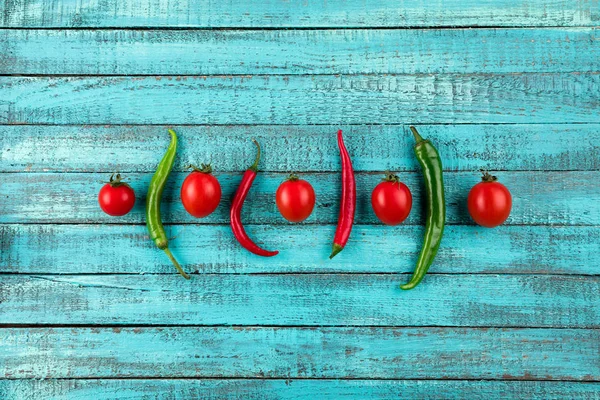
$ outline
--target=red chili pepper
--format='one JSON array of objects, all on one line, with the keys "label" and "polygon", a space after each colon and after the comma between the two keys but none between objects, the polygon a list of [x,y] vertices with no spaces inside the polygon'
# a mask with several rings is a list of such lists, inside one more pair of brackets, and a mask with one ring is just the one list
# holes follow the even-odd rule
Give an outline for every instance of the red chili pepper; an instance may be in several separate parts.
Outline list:
[{"label": "red chili pepper", "polygon": [[342,251],[348,240],[352,229],[356,206],[356,186],[353,168],[350,157],[344,144],[342,134],[342,130],[339,130],[337,134],[338,146],[340,150],[342,169],[342,193],[338,223],[334,239],[332,252],[329,258],[333,258],[337,254]]},{"label": "red chili pepper", "polygon": [[279,251],[268,251],[261,248],[251,240],[245,231],[241,221],[241,211],[245,200],[248,193],[257,174],[261,153],[260,146],[257,141],[253,139],[258,149],[257,155],[253,164],[246,170],[233,200],[230,212],[230,222],[233,233],[235,237],[242,246],[251,252],[260,256],[269,257],[277,255]]}]

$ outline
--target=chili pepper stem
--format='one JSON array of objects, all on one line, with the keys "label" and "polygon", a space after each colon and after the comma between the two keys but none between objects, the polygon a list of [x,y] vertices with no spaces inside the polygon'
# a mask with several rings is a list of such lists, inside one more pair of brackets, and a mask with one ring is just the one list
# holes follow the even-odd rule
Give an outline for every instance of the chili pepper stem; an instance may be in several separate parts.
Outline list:
[{"label": "chili pepper stem", "polygon": [[174,257],[170,251],[168,247],[163,249],[164,251],[170,259],[181,276],[182,276],[186,279],[190,279],[190,277],[182,268],[178,262]]},{"label": "chili pepper stem", "polygon": [[257,147],[257,154],[254,162],[248,169],[253,171],[256,172],[258,171],[258,165],[260,160],[261,154],[261,149],[259,144],[257,140],[256,139],[252,139],[252,140]]},{"label": "chili pepper stem", "polygon": [[413,134],[415,139],[417,143],[424,141],[424,140],[420,135],[414,126],[410,126],[410,129]]},{"label": "chili pepper stem", "polygon": [[337,244],[335,244],[334,243],[333,248],[331,255],[330,254],[329,259],[331,259],[334,257],[343,250],[343,247]]}]

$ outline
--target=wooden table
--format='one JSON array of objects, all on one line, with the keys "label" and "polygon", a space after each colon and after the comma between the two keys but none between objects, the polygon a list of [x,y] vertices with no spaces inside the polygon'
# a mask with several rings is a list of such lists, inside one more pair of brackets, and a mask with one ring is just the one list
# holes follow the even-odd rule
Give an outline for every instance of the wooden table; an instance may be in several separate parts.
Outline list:
[{"label": "wooden table", "polygon": [[[596,0],[399,1],[325,0],[312,1],[3,0],[0,6],[0,399],[210,398],[265,399],[330,398],[544,398],[600,398],[600,67],[600,7]],[[448,213],[446,234],[434,267],[418,289],[405,293],[398,288],[412,273],[424,230],[422,176],[413,155],[409,123],[437,145],[444,161]],[[148,239],[144,221],[144,198],[151,175],[167,146],[169,126],[179,132],[180,149],[164,200],[164,218],[174,254],[193,275],[191,282],[180,279],[166,257]],[[479,179],[479,168],[491,169],[514,194],[513,212],[506,224],[494,230],[475,227],[464,204],[468,191]],[[340,163],[334,134],[341,127],[357,173],[358,207],[354,230],[347,248],[333,261],[328,260],[340,198]],[[265,247],[282,252],[271,260],[253,256],[238,246],[228,226],[230,201],[243,172],[255,155],[251,138],[259,139],[264,151],[260,174],[242,213],[250,234]],[[188,163],[212,162],[223,188],[223,201],[215,213],[202,221],[191,218],[180,204],[179,191]],[[397,171],[413,192],[415,203],[408,221],[397,227],[381,226],[370,208],[370,192],[385,170]],[[300,172],[317,190],[317,207],[305,224],[286,224],[275,207],[274,191],[290,171]],[[106,217],[97,206],[97,191],[115,170],[125,174],[139,197],[133,212],[122,218]]]}]

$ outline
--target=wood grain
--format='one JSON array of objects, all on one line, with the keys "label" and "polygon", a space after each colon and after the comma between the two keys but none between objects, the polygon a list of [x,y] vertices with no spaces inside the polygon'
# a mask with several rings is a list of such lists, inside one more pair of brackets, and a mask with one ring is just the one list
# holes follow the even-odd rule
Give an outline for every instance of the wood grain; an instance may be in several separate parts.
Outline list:
[{"label": "wood grain", "polygon": [[600,42],[596,28],[537,29],[363,30],[258,30],[254,31],[174,30],[127,31],[117,30],[0,30],[0,74],[42,74],[155,75],[292,74],[369,74],[392,73],[396,74],[435,73],[599,72]]},{"label": "wood grain", "polygon": [[71,399],[80,400],[92,398],[99,400],[107,400],[117,398],[172,399],[199,398],[212,400],[233,399],[263,400],[268,399],[298,400],[309,397],[330,400],[345,398],[388,399],[394,397],[402,397],[418,400],[430,399],[432,394],[445,399],[462,399],[485,400],[498,397],[505,399],[537,398],[552,399],[574,398],[588,400],[600,400],[600,384],[596,382],[534,381],[432,380],[393,380],[265,379],[112,379],[34,379],[0,380],[0,397],[16,399],[31,399],[41,396],[48,400]]},{"label": "wood grain", "polygon": [[[175,126],[179,139],[179,153],[175,168],[181,171],[188,165],[211,161],[217,173],[243,170],[251,157],[249,139],[256,138],[266,152],[260,163],[262,171],[339,171],[339,155],[334,133],[343,128],[346,145],[352,157],[355,170],[370,171],[414,171],[419,169],[413,153],[414,140],[407,126],[381,125],[261,126]],[[525,124],[517,125],[419,125],[420,132],[434,143],[443,157],[444,169],[448,171],[476,171],[483,168],[494,171],[511,170],[600,170],[600,124]],[[0,172],[149,172],[154,170],[158,162],[158,157],[168,145],[167,126],[58,126],[6,125],[0,128]]]},{"label": "wood grain", "polygon": [[[216,274],[263,273],[324,273],[328,272],[359,273],[408,273],[413,271],[423,234],[423,228],[415,226],[384,227],[359,225],[354,227],[350,243],[339,258],[328,260],[335,226],[250,226],[246,229],[259,242],[269,247],[277,247],[281,254],[273,258],[260,258],[244,250],[235,240],[228,225],[207,226],[187,225],[167,227],[168,234],[176,237],[168,244],[188,270]],[[134,273],[147,272],[173,274],[173,267],[163,253],[157,250],[148,238],[145,226],[139,225],[0,225],[0,273],[78,274]],[[599,275],[600,256],[597,251],[600,235],[599,227],[505,226],[493,230],[468,226],[448,226],[432,273],[570,274]]]},{"label": "wood grain", "polygon": [[[126,216],[117,218],[104,214],[98,206],[97,195],[103,181],[107,181],[110,174],[86,173],[0,173],[0,223],[144,223],[145,197],[152,173],[127,173],[128,181],[138,195],[134,210]],[[507,224],[566,225],[600,225],[600,187],[597,183],[600,175],[599,171],[553,172],[507,172],[497,174],[513,195],[513,208]],[[187,173],[173,173],[165,190],[163,200],[163,220],[167,223],[229,223],[230,202],[241,180],[241,172],[216,174],[222,186],[223,195],[221,203],[214,213],[201,220],[191,217],[184,209],[179,196],[180,187]],[[275,206],[275,189],[286,179],[287,173],[260,173],[249,194],[241,217],[246,224],[287,224]],[[316,207],[306,224],[336,224],[338,219],[340,188],[340,172],[327,173],[309,173],[301,175],[314,186],[316,194]],[[481,180],[478,172],[449,172],[444,174],[447,210],[447,223],[452,224],[472,224],[466,205],[466,198],[471,187]],[[380,224],[372,210],[370,199],[372,189],[380,182],[383,172],[357,174],[357,208],[355,224]],[[407,172],[399,175],[412,191],[414,206],[405,224],[420,224],[424,222],[421,172]],[[253,160],[255,150],[249,142],[236,154],[238,160]],[[154,155],[154,162],[159,163],[161,154]]]},{"label": "wood grain", "polygon": [[[0,324],[120,325],[221,325],[316,326],[464,326],[557,327],[600,328],[600,276],[531,275],[428,275],[417,289],[405,292],[398,286],[409,279],[409,275],[377,274],[354,274],[194,275],[191,281],[182,279],[174,272],[170,275],[143,275],[154,271],[151,265],[137,275],[0,275]],[[435,264],[430,271],[436,272]]]},{"label": "wood grain", "polygon": [[6,27],[196,27],[204,28],[225,27],[371,27],[488,26],[595,26],[600,20],[597,1],[580,0],[451,0],[425,3],[419,0],[406,0],[401,3],[391,0],[372,0],[367,3],[359,0],[337,0],[302,2],[267,0],[247,2],[218,2],[207,0],[191,0],[174,2],[166,0],[114,0],[75,2],[68,0],[5,0],[0,5],[0,22]]},{"label": "wood grain", "polygon": [[5,93],[0,103],[0,121],[12,124],[309,124],[412,123],[535,123],[598,122],[597,112],[599,105],[600,73],[549,73],[545,74],[524,74],[364,75],[239,76],[117,77],[0,77],[0,92]]},{"label": "wood grain", "polygon": [[4,329],[0,331],[0,375],[6,378],[149,377],[200,377],[311,378],[366,378],[429,379],[434,376],[449,379],[495,379],[598,380],[600,376],[599,330],[550,329],[378,328],[225,328],[88,328]]}]

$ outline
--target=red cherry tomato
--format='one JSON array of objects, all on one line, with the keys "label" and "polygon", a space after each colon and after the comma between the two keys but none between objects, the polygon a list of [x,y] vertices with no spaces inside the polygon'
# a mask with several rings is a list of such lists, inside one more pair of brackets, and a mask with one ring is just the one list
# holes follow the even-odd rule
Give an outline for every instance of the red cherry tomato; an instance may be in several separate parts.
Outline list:
[{"label": "red cherry tomato", "polygon": [[194,171],[189,174],[184,181],[181,190],[181,198],[185,209],[193,216],[197,218],[202,218],[207,216],[214,212],[218,205],[221,199],[221,187],[218,180],[211,174],[212,170],[211,166],[203,164],[201,169],[194,168]]},{"label": "red cherry tomato", "polygon": [[376,215],[380,221],[387,225],[397,225],[404,221],[410,213],[412,206],[412,196],[410,190],[404,183],[400,182],[398,176],[391,174],[387,174],[383,182],[379,183],[374,189],[372,193],[371,200],[372,207]]},{"label": "red cherry tomato", "polygon": [[314,208],[316,199],[314,190],[310,183],[304,180],[300,179],[296,175],[292,175],[278,187],[276,194],[276,204],[282,216],[287,220],[291,222],[301,222],[310,216]]},{"label": "red cherry tomato", "polygon": [[118,173],[115,180],[114,175],[110,177],[110,182],[104,185],[101,189],[98,196],[98,201],[101,208],[106,214],[113,216],[123,216],[131,211],[135,203],[135,194],[132,188],[127,183],[121,182],[122,177]]},{"label": "red cherry tomato", "polygon": [[502,184],[496,181],[497,178],[485,172],[481,182],[475,185],[469,193],[467,202],[469,212],[474,221],[478,224],[485,227],[495,227],[503,223],[509,217],[512,205],[512,198],[508,189]]}]

